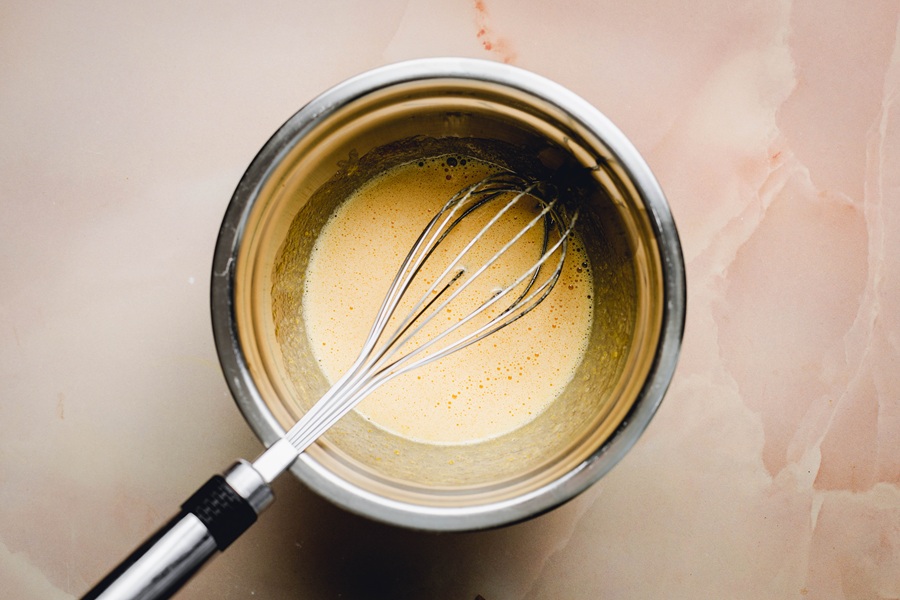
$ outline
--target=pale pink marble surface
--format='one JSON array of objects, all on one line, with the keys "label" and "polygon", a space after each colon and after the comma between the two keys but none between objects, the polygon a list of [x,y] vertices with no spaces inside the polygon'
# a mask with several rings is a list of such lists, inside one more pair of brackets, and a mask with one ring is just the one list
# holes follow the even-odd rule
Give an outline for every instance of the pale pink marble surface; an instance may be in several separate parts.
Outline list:
[{"label": "pale pink marble surface", "polygon": [[617,598],[900,598],[900,40],[898,1],[629,2],[397,1],[379,3],[5,2],[0,15],[0,598],[75,598],[168,516],[200,482],[239,456],[253,458],[261,448],[233,406],[218,367],[209,326],[208,273],[218,225],[232,190],[255,152],[283,120],[320,91],[367,68],[417,56],[458,55],[506,61],[551,77],[587,98],[616,122],[644,154],[666,190],[682,236],[688,269],[689,311],[682,361],[663,407],[633,452],[600,483],[563,508],[527,523],[491,532],[434,536],[373,524],[330,506],[287,475],[276,483],[278,501],[252,530],[187,586],[183,598]]}]

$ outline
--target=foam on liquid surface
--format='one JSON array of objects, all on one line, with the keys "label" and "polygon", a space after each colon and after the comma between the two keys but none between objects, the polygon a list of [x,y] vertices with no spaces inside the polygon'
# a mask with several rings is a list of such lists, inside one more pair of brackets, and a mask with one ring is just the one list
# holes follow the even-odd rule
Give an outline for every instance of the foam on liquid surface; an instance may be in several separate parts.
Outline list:
[{"label": "foam on liquid surface", "polygon": [[[591,274],[581,241],[572,239],[562,275],[550,296],[528,315],[480,342],[385,384],[362,402],[356,410],[373,425],[407,438],[426,443],[453,444],[476,442],[505,434],[529,422],[548,406],[565,387],[584,356],[592,319]],[[341,205],[319,235],[309,263],[303,300],[303,318],[317,360],[328,380],[334,383],[355,361],[398,267],[425,225],[452,195],[496,170],[493,166],[461,156],[444,156],[396,167],[366,183]],[[452,310],[415,338],[425,339],[467,313],[499,286],[518,276],[539,254],[539,226],[476,282],[468,293],[453,302]],[[528,206],[518,207],[498,227],[492,228],[481,256],[466,256],[467,268],[475,268],[530,217]],[[458,231],[460,242],[473,236],[479,226],[478,219],[467,219],[466,228]],[[452,240],[448,240],[446,256],[437,255],[428,263],[444,267],[451,258]],[[428,282],[436,277],[437,269],[422,273]]]}]

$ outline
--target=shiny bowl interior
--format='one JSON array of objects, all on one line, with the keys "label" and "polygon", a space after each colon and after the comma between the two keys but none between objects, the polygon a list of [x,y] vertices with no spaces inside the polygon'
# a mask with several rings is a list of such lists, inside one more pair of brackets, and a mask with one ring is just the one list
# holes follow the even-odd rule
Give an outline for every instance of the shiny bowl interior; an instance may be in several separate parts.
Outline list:
[{"label": "shiny bowl interior", "polygon": [[416,443],[371,426],[353,412],[304,453],[291,469],[302,481],[335,503],[372,518],[404,526],[436,530],[467,530],[501,525],[534,516],[571,498],[607,472],[633,444],[656,410],[674,370],[684,322],[685,296],[684,272],[677,234],[661,190],[635,149],[608,120],[578,97],[539,76],[504,65],[461,59],[428,59],[394,65],[366,73],[326,92],[292,117],[271,139],[251,164],[235,193],[224,220],[214,262],[212,305],[217,347],[230,388],[251,427],[267,445],[278,439],[328,387],[300,326],[285,334],[284,322],[300,314],[305,268],[318,232],[347,193],[377,173],[402,162],[449,153],[469,154],[542,179],[552,179],[567,191],[567,202],[580,205],[578,232],[586,246],[594,274],[594,319],[586,358],[560,397],[534,421],[506,435],[477,444],[439,445]]}]

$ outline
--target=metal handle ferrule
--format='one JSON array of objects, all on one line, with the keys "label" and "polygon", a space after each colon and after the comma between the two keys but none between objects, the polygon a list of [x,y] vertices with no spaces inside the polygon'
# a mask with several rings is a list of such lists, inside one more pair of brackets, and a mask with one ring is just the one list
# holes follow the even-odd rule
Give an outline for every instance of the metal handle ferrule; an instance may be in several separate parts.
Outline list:
[{"label": "metal handle ferrule", "polygon": [[182,511],[157,532],[84,596],[82,600],[160,600],[169,598],[218,551],[222,551],[256,521],[257,515],[272,502],[273,496],[270,488],[262,476],[245,461],[239,461],[228,470],[224,476],[214,476],[182,505]]}]

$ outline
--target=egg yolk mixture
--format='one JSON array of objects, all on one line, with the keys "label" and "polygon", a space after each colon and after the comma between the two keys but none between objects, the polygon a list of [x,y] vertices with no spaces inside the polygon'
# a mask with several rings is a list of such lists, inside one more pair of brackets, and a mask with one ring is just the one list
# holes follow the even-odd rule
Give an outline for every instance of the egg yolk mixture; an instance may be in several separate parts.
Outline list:
[{"label": "egg yolk mixture", "polygon": [[[361,402],[355,410],[375,426],[411,440],[434,444],[466,444],[500,436],[524,425],[541,413],[564,390],[584,356],[592,321],[592,274],[581,240],[572,235],[562,273],[552,292],[538,307],[509,326],[471,346],[390,381]],[[318,236],[309,264],[303,296],[303,318],[316,361],[332,384],[354,363],[400,264],[426,224],[456,192],[498,170],[494,165],[464,156],[447,155],[396,166],[365,183],[341,204]],[[543,231],[538,225],[417,335],[410,348],[446,329],[528,268],[539,257]],[[476,269],[535,215],[535,202],[520,204],[488,231],[482,249],[474,249],[461,263],[467,269]],[[473,215],[453,233],[460,241],[442,243],[417,278],[423,282],[409,293],[416,300],[466,242],[479,231],[487,217],[477,218]],[[413,302],[406,299],[396,313],[404,316]],[[495,314],[514,299],[498,303]],[[552,271],[558,259],[552,258],[546,267]]]}]

